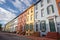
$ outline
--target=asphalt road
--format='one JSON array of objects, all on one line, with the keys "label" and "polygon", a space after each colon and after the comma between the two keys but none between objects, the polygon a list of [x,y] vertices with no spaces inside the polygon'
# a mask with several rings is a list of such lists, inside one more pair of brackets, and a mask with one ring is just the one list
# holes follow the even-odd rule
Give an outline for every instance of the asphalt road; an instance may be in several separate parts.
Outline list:
[{"label": "asphalt road", "polygon": [[27,38],[26,37],[18,36],[13,34],[2,32],[0,32],[0,40],[32,40]]}]

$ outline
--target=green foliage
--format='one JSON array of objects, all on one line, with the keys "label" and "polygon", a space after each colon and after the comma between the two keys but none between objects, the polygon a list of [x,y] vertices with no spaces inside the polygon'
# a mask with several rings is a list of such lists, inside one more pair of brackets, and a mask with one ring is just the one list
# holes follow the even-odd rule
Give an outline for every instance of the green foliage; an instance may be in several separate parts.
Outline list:
[{"label": "green foliage", "polygon": [[2,28],[2,24],[0,24],[0,30]]}]

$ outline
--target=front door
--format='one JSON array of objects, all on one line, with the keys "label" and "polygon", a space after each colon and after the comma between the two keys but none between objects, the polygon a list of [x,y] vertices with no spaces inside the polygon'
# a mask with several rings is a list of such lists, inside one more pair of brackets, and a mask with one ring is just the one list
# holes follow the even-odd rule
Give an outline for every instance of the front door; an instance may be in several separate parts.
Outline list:
[{"label": "front door", "polygon": [[56,32],[55,27],[54,19],[49,19],[49,20],[50,32]]}]

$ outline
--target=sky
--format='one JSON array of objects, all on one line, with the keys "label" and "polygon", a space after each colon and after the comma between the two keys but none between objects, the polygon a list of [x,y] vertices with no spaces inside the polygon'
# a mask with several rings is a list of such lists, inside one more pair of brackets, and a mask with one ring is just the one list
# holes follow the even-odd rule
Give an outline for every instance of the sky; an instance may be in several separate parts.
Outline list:
[{"label": "sky", "polygon": [[38,1],[36,0],[0,0],[0,23],[4,25],[14,18],[20,14],[30,6],[36,2]]}]

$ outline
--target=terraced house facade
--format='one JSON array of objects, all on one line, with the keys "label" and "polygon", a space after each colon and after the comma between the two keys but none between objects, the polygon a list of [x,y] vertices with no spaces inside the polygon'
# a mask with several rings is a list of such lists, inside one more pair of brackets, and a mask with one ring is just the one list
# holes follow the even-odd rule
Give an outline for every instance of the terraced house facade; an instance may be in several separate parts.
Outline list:
[{"label": "terraced house facade", "polygon": [[17,33],[19,34],[23,34],[24,31],[25,33],[25,28],[26,22],[27,16],[26,18],[27,12],[28,11],[25,11],[22,13],[18,16],[17,15],[18,19],[18,23],[17,26],[18,24],[17,29]]},{"label": "terraced house facade", "polygon": [[56,18],[57,21],[57,26],[58,24],[57,29],[57,30],[60,34],[60,0],[56,0],[56,2],[58,10],[59,17],[57,17],[57,20]]},{"label": "terraced house facade", "polygon": [[[39,31],[42,37],[42,35],[47,35],[48,32],[57,32],[57,20],[56,20],[59,15],[58,10],[56,3],[56,0],[41,0],[41,1],[35,4],[35,29],[34,27],[35,31]],[[59,19],[58,20],[59,22]]]},{"label": "terraced house facade", "polygon": [[5,31],[10,32],[16,32],[17,26],[17,21],[18,23],[17,18],[15,18],[9,22],[5,25]]},{"label": "terraced house facade", "polygon": [[[44,36],[48,34],[49,33],[52,33],[53,31],[54,34],[58,32],[60,33],[60,0],[39,0],[39,1],[34,4],[33,4],[22,13],[16,17],[18,20],[17,26],[18,24],[17,28],[17,32],[18,34],[22,34],[30,36],[30,35],[34,34],[34,32],[40,32],[39,36],[40,34],[40,36]],[[52,36],[50,34],[48,35]],[[7,25],[9,25],[8,23]],[[7,29],[8,29],[8,28],[7,27]],[[38,33],[36,33],[36,34],[37,34]]]},{"label": "terraced house facade", "polygon": [[33,26],[34,28],[34,5],[30,6],[27,10],[27,15],[26,26],[27,30],[26,28],[26,35],[31,35],[34,31]]}]

